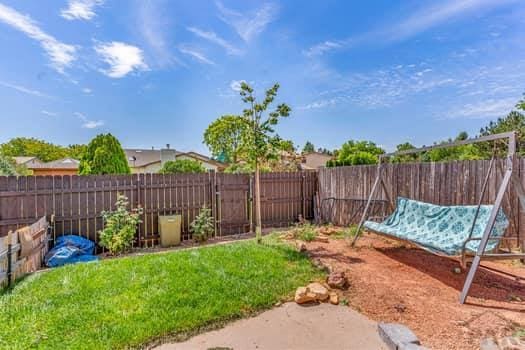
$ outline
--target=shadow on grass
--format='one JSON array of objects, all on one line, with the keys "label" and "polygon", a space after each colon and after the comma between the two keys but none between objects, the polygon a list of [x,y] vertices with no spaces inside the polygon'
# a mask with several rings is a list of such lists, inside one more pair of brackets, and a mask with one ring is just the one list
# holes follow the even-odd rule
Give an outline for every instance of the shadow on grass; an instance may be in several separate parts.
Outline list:
[{"label": "shadow on grass", "polygon": [[[458,267],[458,262],[452,259],[431,254],[420,249],[412,248],[394,247],[396,248],[378,248],[375,250],[399,262],[412,267],[438,280],[448,286],[453,288],[459,292],[462,290],[468,270],[457,274],[453,272],[454,268]],[[519,276],[512,277],[508,275],[503,275],[481,267],[477,271],[470,291],[469,296],[503,302],[508,302],[512,300],[525,300],[525,284],[519,282]]]},{"label": "shadow on grass", "polygon": [[31,276],[32,275],[28,273],[23,276],[17,278],[12,282],[10,286],[7,286],[0,288],[0,296],[6,295],[11,293],[15,288],[18,284],[22,282]]}]

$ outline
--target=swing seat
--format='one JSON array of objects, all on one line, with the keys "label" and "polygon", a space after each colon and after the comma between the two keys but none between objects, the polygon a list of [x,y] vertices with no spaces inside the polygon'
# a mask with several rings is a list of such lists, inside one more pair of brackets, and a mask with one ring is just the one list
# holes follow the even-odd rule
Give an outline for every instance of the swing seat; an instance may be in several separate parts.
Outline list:
[{"label": "swing seat", "polygon": [[[482,236],[488,222],[493,205],[481,205],[479,211],[471,238],[469,240],[469,235],[478,205],[456,206],[440,206],[401,197],[398,197],[395,211],[384,221],[380,223],[371,221],[366,221],[363,226],[367,229],[374,232],[410,242],[432,253],[449,256],[457,256],[462,255],[464,246],[466,252],[476,253]],[[499,241],[510,223],[501,208],[496,218],[485,252],[493,251],[498,247]]]}]

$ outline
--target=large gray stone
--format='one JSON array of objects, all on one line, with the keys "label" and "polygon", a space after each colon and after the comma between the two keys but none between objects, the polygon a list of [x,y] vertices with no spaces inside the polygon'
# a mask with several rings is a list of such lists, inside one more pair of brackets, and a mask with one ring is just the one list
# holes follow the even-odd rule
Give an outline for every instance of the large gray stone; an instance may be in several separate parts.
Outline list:
[{"label": "large gray stone", "polygon": [[493,338],[486,338],[482,340],[480,344],[480,350],[499,350],[499,347]]},{"label": "large gray stone", "polygon": [[423,349],[420,347],[408,347],[411,346],[420,346],[421,344],[419,340],[415,334],[407,327],[403,325],[394,323],[378,323],[378,331],[380,336],[388,347],[389,349],[394,350],[402,350]]}]

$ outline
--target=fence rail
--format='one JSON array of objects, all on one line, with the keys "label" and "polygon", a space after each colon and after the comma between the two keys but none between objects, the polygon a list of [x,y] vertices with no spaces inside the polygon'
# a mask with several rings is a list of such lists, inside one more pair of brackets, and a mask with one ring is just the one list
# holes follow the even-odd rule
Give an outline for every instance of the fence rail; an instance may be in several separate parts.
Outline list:
[{"label": "fence rail", "polygon": [[[458,205],[477,204],[481,189],[483,180],[488,170],[489,160],[478,160],[474,161],[458,161],[434,163],[385,164],[383,178],[392,199],[401,196],[442,205]],[[355,224],[360,219],[360,215],[354,215],[357,210],[361,215],[363,200],[368,197],[376,175],[376,166],[350,166],[348,167],[324,168],[319,171],[319,180],[320,215],[323,220],[342,225]],[[524,241],[525,213],[520,212],[518,198],[510,185],[503,203],[503,208],[510,221],[510,225],[506,235],[519,241]],[[503,176],[504,160],[499,159],[490,177],[487,192],[483,202],[489,204],[494,202],[496,193]],[[377,191],[377,198],[381,201],[376,201],[371,216],[382,216],[389,211],[384,201],[386,197],[383,191]],[[525,158],[518,158],[515,165],[515,170],[525,185]]]},{"label": "fence rail", "polygon": [[[115,209],[115,201],[119,193],[127,195],[131,208],[143,207],[142,222],[139,226],[136,239],[138,244],[147,246],[158,243],[158,215],[182,214],[182,239],[191,239],[190,224],[203,206],[210,207],[217,223],[216,235],[225,235],[248,232],[252,229],[254,216],[253,193],[253,179],[250,175],[214,173],[213,172],[202,174],[143,174],[108,176],[42,176],[0,177],[0,237],[7,235],[8,231],[33,223],[37,219],[44,216],[53,221],[54,236],[66,234],[76,234],[98,242],[99,231],[103,228],[102,212]],[[313,217],[313,199],[317,186],[317,174],[313,172],[297,172],[295,173],[275,173],[261,174],[261,207],[263,226],[268,227],[289,225],[297,220],[299,214],[308,219]]]}]

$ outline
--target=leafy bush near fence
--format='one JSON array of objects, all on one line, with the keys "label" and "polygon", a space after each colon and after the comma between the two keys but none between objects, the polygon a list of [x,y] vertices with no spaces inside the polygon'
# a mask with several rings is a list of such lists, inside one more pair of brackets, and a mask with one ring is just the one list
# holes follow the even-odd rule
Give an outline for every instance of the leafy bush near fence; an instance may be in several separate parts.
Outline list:
[{"label": "leafy bush near fence", "polygon": [[210,237],[211,237],[214,232],[214,219],[211,214],[211,210],[207,207],[203,207],[190,225],[191,230],[193,235],[193,239],[198,242],[202,242],[206,241]]},{"label": "leafy bush near fence", "polygon": [[102,213],[104,220],[104,229],[100,231],[100,239],[99,244],[108,249],[111,254],[119,254],[124,252],[131,247],[137,230],[137,225],[141,223],[140,216],[142,213],[142,208],[134,208],[131,212],[127,210],[129,203],[127,197],[119,194],[116,203],[116,210]]},{"label": "leafy bush near fence", "polygon": [[317,234],[315,226],[309,223],[303,223],[305,224],[297,225],[296,227],[293,232],[294,232],[294,238],[305,241],[309,242],[314,240],[317,236]]}]

